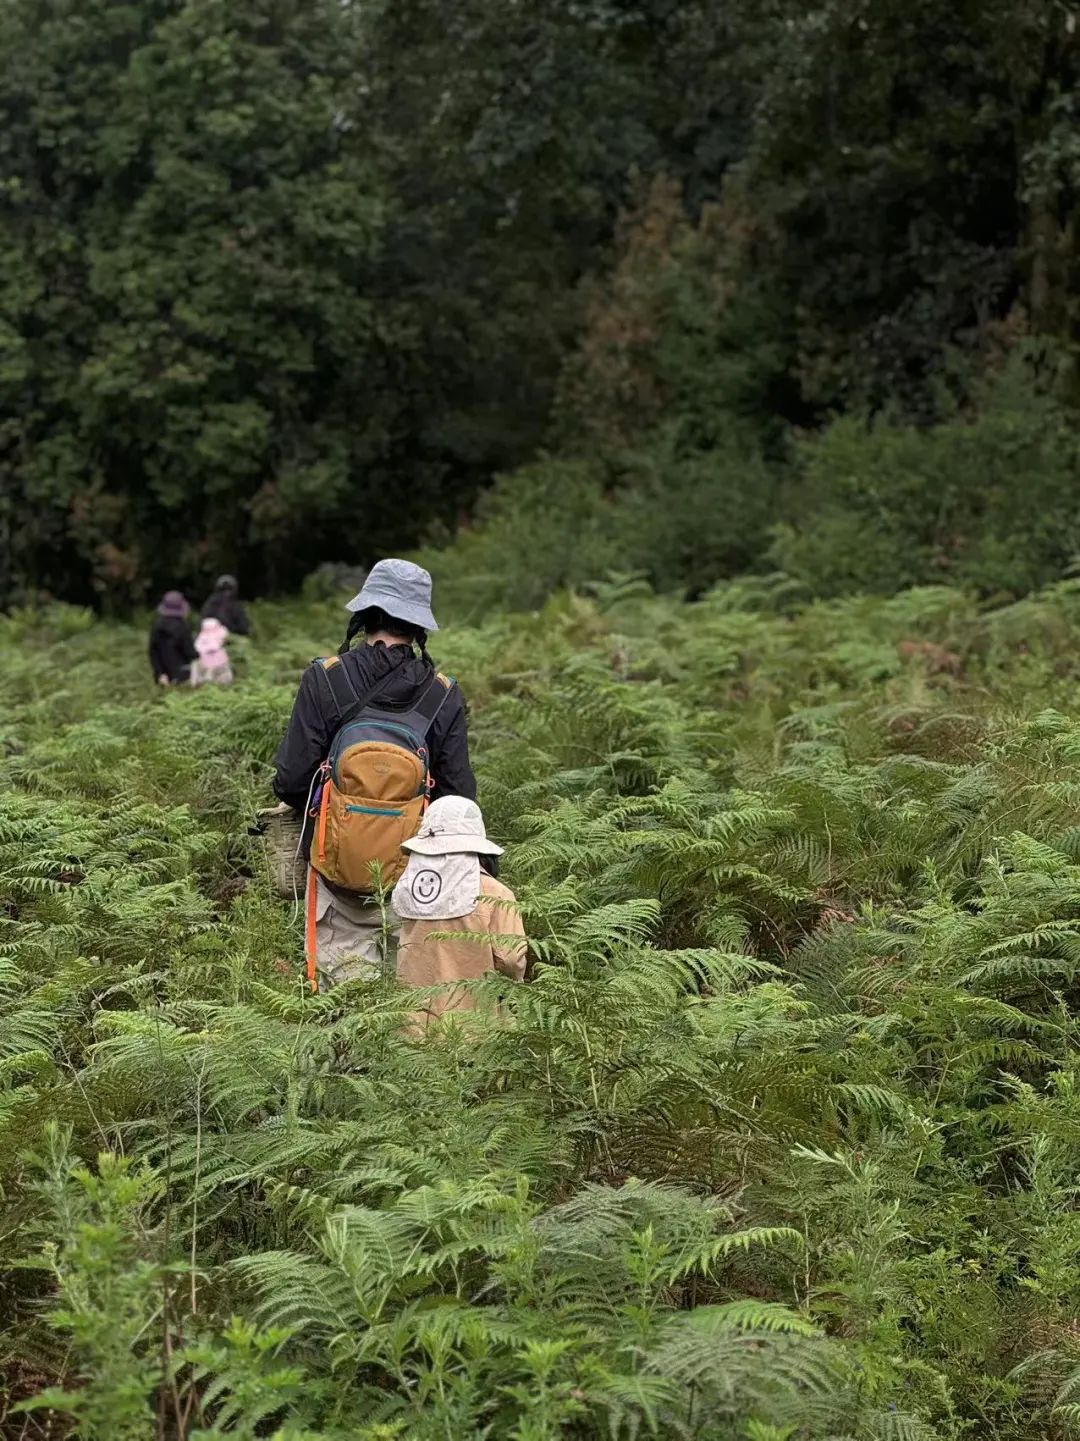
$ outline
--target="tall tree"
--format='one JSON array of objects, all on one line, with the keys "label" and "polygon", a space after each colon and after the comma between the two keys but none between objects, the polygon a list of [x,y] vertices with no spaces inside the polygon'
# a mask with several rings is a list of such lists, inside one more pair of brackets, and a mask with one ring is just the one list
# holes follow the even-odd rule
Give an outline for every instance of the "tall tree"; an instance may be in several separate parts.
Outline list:
[{"label": "tall tree", "polygon": [[[810,6],[779,0],[767,7],[772,63],[761,71],[753,141],[742,183],[759,213],[774,225],[777,242],[771,262],[777,284],[787,288],[799,316],[799,377],[806,399],[822,409],[889,402],[923,413],[931,401],[928,382],[948,345],[982,345],[989,327],[1019,300],[1035,300],[1036,323],[1046,319],[1046,306],[1029,287],[1032,237],[1025,203],[1032,153],[1071,86],[1068,38],[1074,28],[1070,8],[1056,0],[1017,5],[1004,0],[828,0]],[[761,9],[750,0],[737,0],[758,25]]]},{"label": "tall tree", "polygon": [[341,122],[352,71],[351,11],[329,1],[141,0],[140,5],[21,0],[4,11],[0,81],[0,165],[10,217],[0,240],[2,458],[7,520],[24,531],[18,571],[27,584],[126,599],[171,577],[184,582],[240,556],[259,579],[293,578],[311,563],[327,533],[381,499],[365,480],[391,422],[381,407],[369,276],[383,218],[378,189],[360,143]]},{"label": "tall tree", "polygon": [[745,90],[714,83],[732,35],[725,9],[699,0],[640,0],[631,6],[610,0],[452,0],[374,0],[364,7],[363,83],[357,115],[398,203],[389,223],[386,285],[416,342],[395,354],[403,389],[417,400],[407,464],[430,466],[465,496],[491,475],[528,459],[546,436],[557,376],[583,325],[588,297],[579,282],[608,266],[620,209],[638,193],[638,177],[663,170],[677,177],[693,203],[718,193],[722,175],[743,145],[750,105]]}]

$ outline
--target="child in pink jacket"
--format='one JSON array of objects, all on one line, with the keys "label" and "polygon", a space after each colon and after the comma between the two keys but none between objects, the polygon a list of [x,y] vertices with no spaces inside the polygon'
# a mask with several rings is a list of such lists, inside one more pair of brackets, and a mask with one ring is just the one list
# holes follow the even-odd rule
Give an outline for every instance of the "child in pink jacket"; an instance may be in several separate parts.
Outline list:
[{"label": "child in pink jacket", "polygon": [[220,621],[212,617],[203,620],[198,634],[195,639],[197,658],[192,666],[191,683],[195,686],[206,684],[229,685],[233,680],[233,670],[225,647],[231,634]]}]

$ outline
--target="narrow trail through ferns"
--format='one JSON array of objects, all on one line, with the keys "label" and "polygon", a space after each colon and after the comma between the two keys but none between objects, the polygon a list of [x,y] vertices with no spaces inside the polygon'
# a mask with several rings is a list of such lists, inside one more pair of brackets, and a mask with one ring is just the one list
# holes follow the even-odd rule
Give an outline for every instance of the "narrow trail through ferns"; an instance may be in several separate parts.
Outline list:
[{"label": "narrow trail through ferns", "polygon": [[1079,588],[1070,584],[989,614],[951,590],[804,606],[778,581],[724,586],[693,607],[654,598],[623,582],[440,638],[439,659],[466,687],[488,827],[504,842],[533,943],[535,976],[494,1010],[419,1041],[402,1028],[411,999],[388,984],[358,984],[313,998],[302,985],[298,936],[248,832],[302,665],[328,642],[332,605],[262,606],[233,690],[160,695],[149,684],[141,634],[64,608],[0,619],[0,1058],[1,1435],[114,1441],[223,1437],[323,1441],[680,1437],[725,1441],[1065,1437],[1080,1433],[1080,995]]}]

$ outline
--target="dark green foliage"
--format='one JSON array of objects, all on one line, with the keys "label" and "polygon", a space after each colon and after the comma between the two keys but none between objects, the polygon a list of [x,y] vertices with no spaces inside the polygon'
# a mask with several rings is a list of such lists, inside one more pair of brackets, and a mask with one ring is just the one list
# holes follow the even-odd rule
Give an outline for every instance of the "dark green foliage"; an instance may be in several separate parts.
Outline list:
[{"label": "dark green foliage", "polygon": [[527,460],[545,436],[554,382],[581,315],[580,278],[600,264],[636,166],[654,172],[678,123],[688,47],[717,44],[701,13],[621,13],[606,4],[532,7],[409,5],[191,6],[163,0],[81,7],[16,0],[2,20],[0,177],[8,213],[0,257],[0,456],[4,534],[20,533],[19,557],[6,545],[0,599],[42,591],[124,605],[171,581],[197,588],[226,565],[260,586],[296,582],[322,558],[364,558],[420,539],[436,520],[452,523],[493,471]]},{"label": "dark green foliage", "polygon": [[[942,445],[977,411],[998,440],[999,401],[985,399],[984,374],[1027,337],[1062,344],[1064,399],[1073,402],[1076,27],[1058,2],[750,4],[467,3],[282,4],[11,0],[0,22],[0,191],[0,601],[49,594],[121,609],[174,582],[198,594],[219,569],[239,569],[247,590],[290,587],[324,560],[358,563],[453,532],[491,481],[524,492],[518,531],[530,521],[537,473],[585,469],[627,512],[599,548],[586,538],[561,567],[543,564],[518,598],[532,604],[560,581],[594,579],[608,562],[694,593],[721,577],[768,565],[769,521],[797,530],[792,565],[830,591],[944,579],[1015,592],[1060,576],[1072,460],[1059,411],[1037,455],[1013,433],[1009,452],[1036,468],[1045,535],[1024,534],[1021,556],[1001,550],[1015,523],[1011,501],[957,495],[937,519],[914,425],[943,422]],[[860,457],[855,419],[829,436],[820,454],[890,484],[884,514],[860,493],[854,512],[817,475],[776,495],[800,431],[816,433],[836,417],[891,417]],[[1038,426],[1043,400],[1012,405],[1016,427]],[[639,517],[664,521],[644,557]]]},{"label": "dark green foliage", "polygon": [[892,420],[852,417],[834,422],[822,435],[802,446],[800,474],[788,489],[790,521],[772,552],[779,565],[820,595],[863,590],[889,593],[906,586],[951,580],[987,594],[1022,594],[1064,574],[1080,553],[1080,500],[1077,495],[1078,454],[1074,419],[1060,401],[1034,387],[1028,366],[1019,358],[979,392],[975,413],[960,413],[920,431]]},{"label": "dark green foliage", "polygon": [[528,609],[541,605],[554,590],[600,575],[619,563],[619,542],[612,530],[610,499],[604,493],[601,474],[583,461],[565,461],[547,458],[498,481],[478,506],[476,528],[459,534],[451,547],[418,556],[432,570],[439,597],[460,613],[486,610],[494,604],[511,609]]},{"label": "dark green foliage", "polygon": [[476,528],[459,534],[451,548],[421,554],[419,558],[433,571],[441,598],[460,614],[486,613],[494,604],[515,609],[536,608],[561,585],[581,586],[615,569],[639,573],[658,585],[705,589],[718,574],[739,569],[756,559],[775,516],[776,477],[760,459],[739,454],[736,449],[682,452],[673,437],[659,434],[649,447],[629,454],[621,466],[605,469],[584,462],[547,458],[498,481],[478,507]]},{"label": "dark green foliage", "polygon": [[219,5],[7,7],[3,27],[3,166],[7,207],[0,300],[7,338],[0,404],[7,415],[2,443],[6,522],[20,529],[18,557],[0,587],[28,586],[124,601],[153,582],[211,574],[242,554],[264,575],[296,573],[319,557],[320,538],[347,512],[377,491],[371,467],[381,453],[383,420],[375,419],[374,321],[367,288],[382,218],[378,184],[343,121],[342,107],[352,87],[350,11],[312,1],[273,8]]},{"label": "dark green foliage", "polygon": [[1018,183],[1033,113],[1041,112],[1064,75],[1051,38],[1065,25],[1064,12],[1050,0],[1019,7],[1006,3],[887,0],[850,4],[770,6],[771,63],[760,74],[763,92],[748,178],[754,204],[773,220],[775,280],[788,288],[798,314],[798,371],[807,401],[829,407],[897,402],[919,414],[932,410],[931,380],[949,343],[984,346],[989,323],[1006,312],[1019,290],[1023,222]]}]

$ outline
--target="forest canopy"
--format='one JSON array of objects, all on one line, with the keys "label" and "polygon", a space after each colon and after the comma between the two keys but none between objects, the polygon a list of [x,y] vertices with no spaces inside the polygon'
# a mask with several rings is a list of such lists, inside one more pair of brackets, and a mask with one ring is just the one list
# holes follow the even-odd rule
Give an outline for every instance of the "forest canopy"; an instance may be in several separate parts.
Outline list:
[{"label": "forest canopy", "polygon": [[[1013,594],[1061,576],[1079,547],[1072,494],[1078,144],[1075,13],[1057,0],[835,0],[807,6],[794,0],[529,0],[375,0],[362,6],[327,0],[10,0],[0,19],[0,604],[45,594],[124,609],[172,583],[197,589],[220,569],[237,570],[249,590],[288,589],[324,560],[360,560],[453,535],[483,494],[513,530],[516,508],[578,476],[574,507],[595,505],[604,549],[664,586],[697,589],[730,573],[780,565],[823,593],[947,580]],[[850,539],[889,490],[888,514],[871,553],[849,574]],[[931,491],[945,457],[963,471],[946,506]],[[1014,551],[998,573],[1001,535]]]}]

